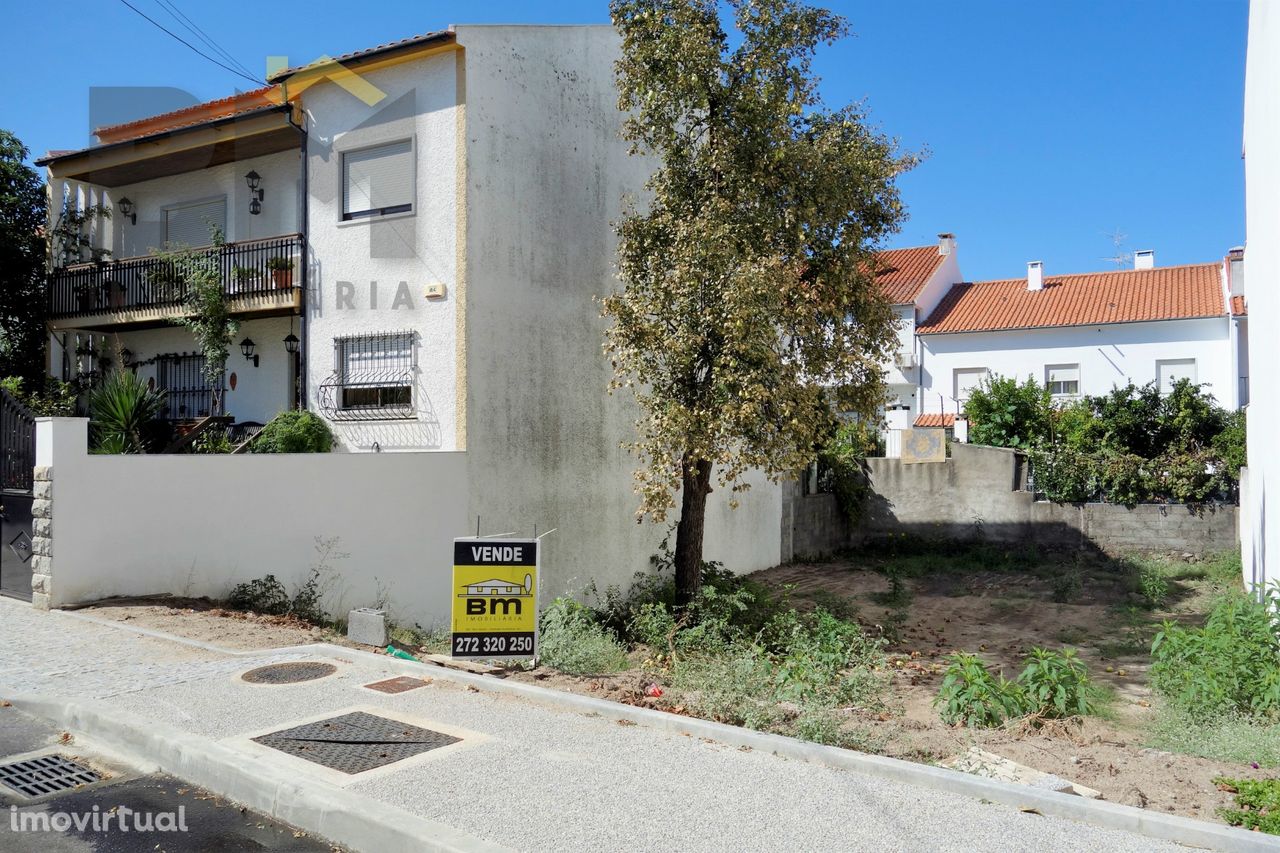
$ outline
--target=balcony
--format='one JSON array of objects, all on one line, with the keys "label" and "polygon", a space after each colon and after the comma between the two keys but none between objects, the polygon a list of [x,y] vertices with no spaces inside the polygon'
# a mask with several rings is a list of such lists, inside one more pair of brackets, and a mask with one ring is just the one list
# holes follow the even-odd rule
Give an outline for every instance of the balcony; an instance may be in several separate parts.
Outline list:
[{"label": "balcony", "polygon": [[[68,266],[49,275],[48,285],[50,327],[57,329],[97,330],[161,326],[186,313],[186,288],[170,262],[150,256]],[[303,271],[306,257],[304,236],[298,234],[233,243],[204,251],[217,254],[231,313],[240,316],[278,316],[299,312],[302,304]]]}]

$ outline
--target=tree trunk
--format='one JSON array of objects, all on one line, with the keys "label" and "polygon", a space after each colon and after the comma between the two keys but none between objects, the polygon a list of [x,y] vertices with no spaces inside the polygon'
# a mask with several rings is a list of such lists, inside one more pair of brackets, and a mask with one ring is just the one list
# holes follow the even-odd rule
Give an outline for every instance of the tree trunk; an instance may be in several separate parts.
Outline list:
[{"label": "tree trunk", "polygon": [[675,559],[676,602],[678,608],[683,608],[695,600],[700,592],[702,579],[701,572],[707,498],[711,490],[710,485],[712,465],[709,461],[691,459],[686,455],[682,461],[682,501],[681,514],[677,529]]}]

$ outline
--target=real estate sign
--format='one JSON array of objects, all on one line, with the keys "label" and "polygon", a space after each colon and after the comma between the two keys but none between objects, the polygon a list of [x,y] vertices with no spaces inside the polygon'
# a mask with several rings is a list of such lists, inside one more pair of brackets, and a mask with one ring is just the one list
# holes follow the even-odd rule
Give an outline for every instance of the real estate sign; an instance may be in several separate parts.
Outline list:
[{"label": "real estate sign", "polygon": [[534,656],[537,619],[538,540],[534,539],[494,539],[469,538],[454,540],[451,656],[489,658]]}]

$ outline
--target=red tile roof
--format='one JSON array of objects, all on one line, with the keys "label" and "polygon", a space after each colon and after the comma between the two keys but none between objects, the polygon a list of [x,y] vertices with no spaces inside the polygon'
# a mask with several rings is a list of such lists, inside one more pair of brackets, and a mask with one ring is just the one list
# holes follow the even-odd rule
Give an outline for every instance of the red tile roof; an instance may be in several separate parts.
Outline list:
[{"label": "red tile roof", "polygon": [[936,245],[880,251],[875,255],[879,268],[877,279],[881,284],[890,300],[895,305],[912,304],[924,286],[944,260]]},{"label": "red tile roof", "polygon": [[915,420],[913,425],[917,428],[949,428],[954,427],[955,418],[955,414],[919,414]]},{"label": "red tile roof", "polygon": [[926,321],[918,326],[919,334],[934,334],[1005,330],[1224,316],[1225,309],[1220,263],[1204,264],[1046,277],[1042,291],[1028,291],[1025,278],[960,284],[953,287]]},{"label": "red tile roof", "polygon": [[280,103],[280,97],[271,97],[277,86],[265,86],[259,88],[128,122],[100,127],[93,131],[102,144],[108,144],[155,133],[181,128],[260,109]]},{"label": "red tile roof", "polygon": [[1247,304],[1244,296],[1231,296],[1231,311],[1234,316],[1247,316]]}]

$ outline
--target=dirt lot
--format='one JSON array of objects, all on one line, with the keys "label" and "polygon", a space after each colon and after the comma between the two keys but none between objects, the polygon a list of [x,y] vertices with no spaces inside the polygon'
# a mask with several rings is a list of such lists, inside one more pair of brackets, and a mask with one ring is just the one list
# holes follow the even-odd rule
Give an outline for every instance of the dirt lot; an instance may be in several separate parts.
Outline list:
[{"label": "dirt lot", "polygon": [[[1028,571],[956,569],[943,561],[934,569],[916,562],[851,557],[827,562],[790,564],[758,573],[753,578],[787,593],[798,608],[820,605],[855,619],[886,637],[891,667],[889,711],[872,714],[851,712],[850,724],[869,730],[873,745],[881,754],[930,763],[958,756],[972,744],[1033,768],[1099,790],[1106,800],[1212,820],[1229,799],[1210,781],[1218,775],[1265,778],[1266,770],[1145,748],[1146,730],[1154,715],[1146,670],[1151,637],[1161,619],[1188,620],[1203,612],[1216,589],[1190,562],[1171,579],[1166,606],[1152,611],[1141,607],[1132,583],[1103,558],[1082,561],[1078,555],[1067,559],[1044,558]],[[1011,678],[1020,670],[1022,656],[1033,646],[1076,648],[1094,680],[1115,690],[1106,717],[1034,731],[1022,725],[993,730],[957,728],[943,724],[933,706],[945,655],[958,650],[977,652]],[[101,603],[82,612],[238,649],[262,648],[325,641],[351,645],[345,638],[296,620],[227,611],[208,601],[171,599],[155,603],[137,600]],[[605,676],[573,677],[545,668],[507,673],[507,677],[629,703],[681,711],[673,697],[649,698],[643,692],[650,679],[638,666],[643,653],[634,653],[635,669]]]}]

